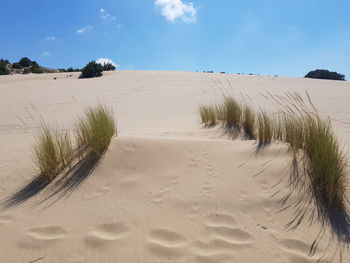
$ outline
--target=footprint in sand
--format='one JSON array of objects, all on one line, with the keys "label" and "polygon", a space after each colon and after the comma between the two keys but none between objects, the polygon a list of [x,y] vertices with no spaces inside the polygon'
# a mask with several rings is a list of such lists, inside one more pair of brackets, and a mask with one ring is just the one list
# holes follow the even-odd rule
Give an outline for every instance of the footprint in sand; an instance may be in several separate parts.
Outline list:
[{"label": "footprint in sand", "polygon": [[238,224],[232,216],[225,214],[214,213],[208,215],[204,220],[205,228],[207,235],[207,239],[203,241],[202,240],[198,240],[193,243],[195,252],[198,255],[206,255],[219,254],[223,252],[231,251],[237,249],[243,249],[248,247],[252,245],[253,237],[250,233],[240,228]]},{"label": "footprint in sand", "polygon": [[108,223],[106,224],[102,224],[98,225],[86,235],[84,240],[86,245],[87,246],[91,248],[98,248],[112,243],[122,239],[130,233],[130,229],[126,224],[120,223]]},{"label": "footprint in sand", "polygon": [[166,229],[157,229],[150,232],[148,238],[147,246],[149,251],[154,255],[160,258],[167,259],[167,260],[176,259],[181,257],[185,254],[186,248],[184,245],[187,243],[186,237],[179,233]]},{"label": "footprint in sand", "polygon": [[11,215],[1,215],[0,218],[0,225],[2,224],[6,224],[11,222],[14,221],[15,217]]},{"label": "footprint in sand", "polygon": [[58,226],[48,226],[44,227],[41,227],[29,229],[29,231],[25,234],[24,238],[19,241],[18,244],[19,248],[32,249],[37,250],[46,248],[51,246],[58,242],[66,237],[67,233],[62,227]]}]

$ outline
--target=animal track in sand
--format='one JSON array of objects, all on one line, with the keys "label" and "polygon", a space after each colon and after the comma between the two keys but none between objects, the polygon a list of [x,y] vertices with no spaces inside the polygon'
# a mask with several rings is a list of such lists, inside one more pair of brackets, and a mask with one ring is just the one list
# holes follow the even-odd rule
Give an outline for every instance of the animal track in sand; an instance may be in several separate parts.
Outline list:
[{"label": "animal track in sand", "polygon": [[182,257],[185,253],[186,248],[184,246],[187,242],[187,238],[181,234],[167,229],[157,229],[150,232],[148,237],[148,241],[147,245],[150,252],[156,256],[161,258],[172,259]]},{"label": "animal track in sand", "polygon": [[0,224],[4,224],[12,222],[15,218],[14,216],[10,215],[1,215],[0,218]]},{"label": "animal track in sand", "polygon": [[204,197],[205,197],[209,198],[213,196],[211,190],[211,183],[207,182],[204,185],[202,190],[200,191],[199,196]]},{"label": "animal track in sand", "polygon": [[209,176],[216,177],[217,176],[214,171],[212,165],[208,164],[206,167],[206,171]]},{"label": "animal track in sand", "polygon": [[188,169],[189,171],[193,171],[194,168],[198,166],[199,159],[195,158],[190,158],[189,161],[188,165]]},{"label": "animal track in sand", "polygon": [[109,223],[105,224],[102,224],[98,225],[86,235],[85,239],[85,243],[88,247],[95,248],[103,246],[108,244],[122,239],[129,234],[130,230],[130,229],[126,224],[120,223]]},{"label": "animal track in sand", "polygon": [[60,240],[64,239],[67,233],[62,227],[58,226],[47,226],[45,227],[41,227],[29,229],[29,231],[25,234],[24,238],[19,241],[18,244],[19,247],[27,249],[34,249],[36,250],[45,248],[51,246]]}]

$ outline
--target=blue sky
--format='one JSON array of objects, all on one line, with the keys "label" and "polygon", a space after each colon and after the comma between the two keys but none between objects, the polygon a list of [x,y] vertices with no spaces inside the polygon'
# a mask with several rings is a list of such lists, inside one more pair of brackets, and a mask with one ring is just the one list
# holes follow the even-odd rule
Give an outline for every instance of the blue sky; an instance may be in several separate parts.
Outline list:
[{"label": "blue sky", "polygon": [[63,0],[59,1],[37,0],[17,0],[15,1],[1,1],[0,56],[15,62],[25,55],[45,66],[56,68],[81,67],[91,60],[107,58],[118,64],[120,69],[153,70],[175,70],[198,71],[206,70],[264,74],[288,76],[303,76],[310,70],[321,68],[337,71],[350,77],[350,0],[190,0]]}]

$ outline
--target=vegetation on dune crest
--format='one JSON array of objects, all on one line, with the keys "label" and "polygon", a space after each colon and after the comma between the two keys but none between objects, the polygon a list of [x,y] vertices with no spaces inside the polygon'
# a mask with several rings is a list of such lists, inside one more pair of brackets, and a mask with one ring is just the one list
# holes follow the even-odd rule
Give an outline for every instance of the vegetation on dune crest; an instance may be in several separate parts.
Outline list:
[{"label": "vegetation on dune crest", "polygon": [[316,69],[318,70],[311,71],[305,75],[305,78],[325,79],[334,80],[339,80],[344,81],[345,79],[345,75],[336,72],[332,72],[327,70],[321,69]]},{"label": "vegetation on dune crest", "polygon": [[82,74],[81,72],[80,78],[91,78],[98,77],[102,76],[103,68],[103,66],[95,61],[90,61],[82,70]]}]

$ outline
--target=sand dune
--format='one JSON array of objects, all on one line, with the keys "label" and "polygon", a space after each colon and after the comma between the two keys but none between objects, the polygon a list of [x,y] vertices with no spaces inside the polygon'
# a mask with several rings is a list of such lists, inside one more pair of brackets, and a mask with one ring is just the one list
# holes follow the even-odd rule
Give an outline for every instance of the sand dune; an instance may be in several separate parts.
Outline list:
[{"label": "sand dune", "polygon": [[[260,154],[256,154],[254,141],[230,140],[219,130],[200,129],[198,118],[198,103],[219,102],[223,93],[239,96],[241,92],[249,95],[256,105],[272,110],[275,106],[260,94],[308,90],[320,112],[329,115],[332,119],[337,133],[347,147],[350,128],[350,113],[347,100],[350,94],[350,83],[344,82],[267,77],[210,74],[179,72],[157,72],[117,71],[98,79],[78,80],[77,75],[57,74],[0,77],[0,88],[3,95],[0,99],[0,197],[3,201],[27,184],[35,174],[30,156],[34,136],[41,119],[47,120],[51,125],[69,128],[86,106],[101,101],[113,107],[118,121],[119,136],[114,138],[109,149],[93,173],[79,182],[71,191],[61,191],[54,195],[51,187],[46,187],[23,203],[17,204],[0,211],[0,248],[1,262],[95,262],[327,262],[350,261],[350,252],[345,248],[340,255],[337,237],[329,226],[323,225],[315,218],[310,226],[310,216],[298,217],[297,194],[288,184],[290,161],[284,145],[273,145]],[[311,215],[315,208],[310,205],[308,209]]]}]

